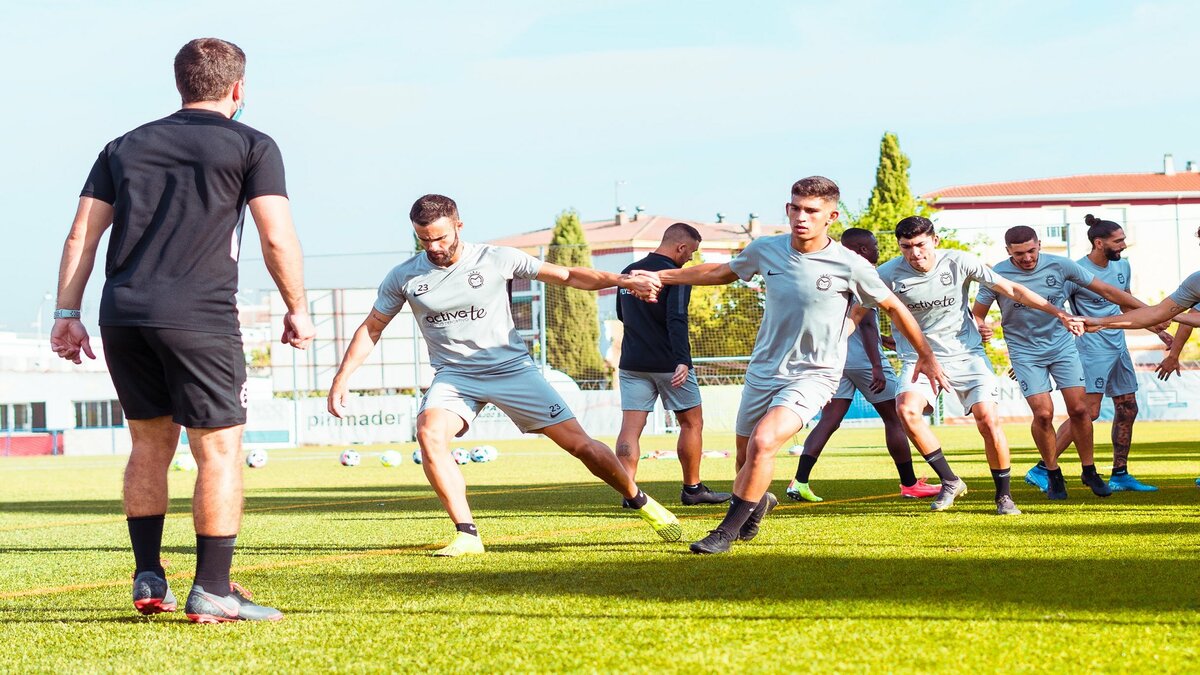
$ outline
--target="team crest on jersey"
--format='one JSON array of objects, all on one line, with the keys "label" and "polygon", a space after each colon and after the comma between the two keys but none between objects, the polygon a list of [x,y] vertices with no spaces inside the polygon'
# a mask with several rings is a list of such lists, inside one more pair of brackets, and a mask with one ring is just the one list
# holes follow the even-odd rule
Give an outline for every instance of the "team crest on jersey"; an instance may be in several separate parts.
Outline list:
[{"label": "team crest on jersey", "polygon": [[908,288],[904,282],[899,281],[894,284],[894,293],[903,293],[907,292]]},{"label": "team crest on jersey", "polygon": [[940,274],[939,278],[942,284],[946,286],[952,285],[953,281],[953,277],[951,273],[947,271]]},{"label": "team crest on jersey", "polygon": [[1119,283],[1124,284],[1126,280],[1124,274],[1122,273],[1118,273],[1117,278]]},{"label": "team crest on jersey", "polygon": [[1046,280],[1047,286],[1052,287],[1057,287],[1059,284],[1059,280],[1053,276],[1049,276]]},{"label": "team crest on jersey", "polygon": [[826,291],[830,289],[832,285],[832,280],[829,274],[824,274],[819,277],[816,282],[816,288],[821,291]]},{"label": "team crest on jersey", "polygon": [[484,284],[484,279],[479,271],[471,271],[468,276],[468,282],[472,288],[479,288]]}]

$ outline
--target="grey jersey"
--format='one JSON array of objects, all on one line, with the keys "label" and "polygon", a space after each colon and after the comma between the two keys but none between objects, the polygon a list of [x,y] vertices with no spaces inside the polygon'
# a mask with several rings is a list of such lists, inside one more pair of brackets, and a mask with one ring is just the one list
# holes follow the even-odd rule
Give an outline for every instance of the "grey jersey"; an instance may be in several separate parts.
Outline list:
[{"label": "grey jersey", "polygon": [[[1074,338],[1053,315],[1024,305],[1006,297],[999,296],[984,287],[978,294],[977,301],[988,304],[998,299],[1001,312],[1004,336],[1011,357],[1027,359],[1043,359],[1057,354],[1074,352]],[[1019,268],[1009,258],[994,266],[995,272],[1012,281],[1022,285],[1041,296],[1054,306],[1063,309],[1066,298],[1065,288],[1068,281],[1082,287],[1090,284],[1094,276],[1075,262],[1065,257],[1041,253],[1035,269],[1028,271]]]},{"label": "grey jersey", "polygon": [[1200,270],[1186,278],[1176,291],[1169,296],[1172,301],[1178,305],[1185,308],[1191,308],[1200,303]]},{"label": "grey jersey", "polygon": [[[939,249],[933,268],[927,273],[918,272],[901,256],[882,264],[879,271],[881,277],[912,313],[936,357],[940,360],[964,359],[983,352],[982,339],[968,306],[971,281],[979,282],[982,288],[989,288],[997,281],[994,272],[975,256],[964,251]],[[915,363],[918,355],[912,345],[897,332],[893,332],[898,354],[905,363]]]},{"label": "grey jersey", "polygon": [[[1086,288],[1069,281],[1065,286],[1067,298],[1074,314],[1089,317],[1107,317],[1121,314],[1122,310],[1119,306]],[[1127,352],[1125,330],[1103,330],[1093,333],[1087,333],[1076,338],[1077,347],[1081,352],[1098,353]],[[1099,267],[1086,256],[1077,261],[1081,267],[1109,285],[1128,292],[1130,288],[1131,267],[1128,260],[1108,261],[1106,267]]]},{"label": "grey jersey", "polygon": [[820,251],[803,255],[792,247],[790,234],[756,238],[728,264],[742,280],[750,280],[756,273],[761,275],[766,294],[764,315],[746,375],[747,384],[762,387],[781,385],[806,372],[823,369],[833,378],[840,377],[846,354],[846,314],[854,299],[871,308],[890,295],[874,268],[866,260],[834,241]]},{"label": "grey jersey", "polygon": [[437,370],[448,368],[482,374],[500,374],[519,368],[530,359],[528,350],[514,327],[507,285],[510,279],[533,279],[541,269],[541,261],[514,248],[463,243],[460,259],[448,268],[439,267],[430,262],[426,254],[419,253],[391,270],[381,285],[373,308],[386,316],[395,316],[407,302],[411,307],[427,345],[432,366]]}]

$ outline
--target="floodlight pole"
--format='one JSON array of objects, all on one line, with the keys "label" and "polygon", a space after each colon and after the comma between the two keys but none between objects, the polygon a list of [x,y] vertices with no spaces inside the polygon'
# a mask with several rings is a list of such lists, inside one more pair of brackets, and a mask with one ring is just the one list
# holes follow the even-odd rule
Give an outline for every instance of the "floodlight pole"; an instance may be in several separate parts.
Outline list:
[{"label": "floodlight pole", "polygon": [[[547,365],[547,351],[546,318],[547,299],[546,296],[547,288],[545,282],[539,281],[539,325],[539,363],[541,372],[544,376]],[[539,258],[544,263],[546,259],[546,252],[545,247],[539,247]]]}]

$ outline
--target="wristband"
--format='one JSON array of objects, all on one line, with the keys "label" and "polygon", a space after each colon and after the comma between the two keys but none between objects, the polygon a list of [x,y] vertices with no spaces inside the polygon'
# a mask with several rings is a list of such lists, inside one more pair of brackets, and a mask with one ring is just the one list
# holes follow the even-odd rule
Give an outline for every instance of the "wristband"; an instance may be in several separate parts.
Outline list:
[{"label": "wristband", "polygon": [[65,309],[55,309],[53,313],[53,317],[55,320],[60,319],[77,319],[81,318],[81,310]]}]

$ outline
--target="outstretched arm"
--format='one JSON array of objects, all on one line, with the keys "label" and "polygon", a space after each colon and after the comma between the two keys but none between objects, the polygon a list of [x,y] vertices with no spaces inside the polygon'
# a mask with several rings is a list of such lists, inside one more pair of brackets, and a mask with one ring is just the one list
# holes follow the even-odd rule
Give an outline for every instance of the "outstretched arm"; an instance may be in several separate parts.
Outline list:
[{"label": "outstretched arm", "polygon": [[[101,236],[113,221],[113,208],[111,204],[89,197],[81,197],[74,220],[64,245],[60,266],[57,303],[59,309],[80,309],[86,284],[94,266],[95,257]],[[62,358],[78,364],[82,362],[81,352],[90,358],[95,358],[87,331],[80,319],[56,319],[51,331],[51,348]]]},{"label": "outstretched arm", "polygon": [[654,275],[625,275],[584,267],[566,267],[550,263],[543,263],[536,277],[538,281],[565,286],[588,291],[594,291],[615,286],[632,292],[639,297],[649,301],[655,301],[661,284]]},{"label": "outstretched arm", "polygon": [[341,418],[348,392],[348,380],[371,352],[378,341],[383,331],[393,318],[385,315],[373,308],[354,334],[331,385],[327,400],[327,410],[336,417]]},{"label": "outstretched arm", "polygon": [[[1070,315],[1048,301],[1043,297],[1024,286],[997,275],[991,287],[992,291],[1005,296],[1025,306],[1040,310],[1057,318],[1071,332],[1075,335],[1079,335],[1083,332],[1077,321],[1073,322]],[[984,306],[981,314],[976,311],[982,304],[977,301],[973,307],[972,312],[978,323],[985,321],[989,306]]]},{"label": "outstretched arm", "polygon": [[1172,320],[1195,327],[1200,327],[1200,313],[1182,313],[1187,309],[1168,297],[1158,304],[1137,309],[1109,317],[1084,317],[1083,321],[1090,331],[1106,328],[1125,329],[1145,328]]},{"label": "outstretched arm", "polygon": [[722,285],[731,283],[737,280],[738,276],[730,267],[728,263],[704,263],[683,268],[660,271],[657,275],[663,284],[678,285]]}]

